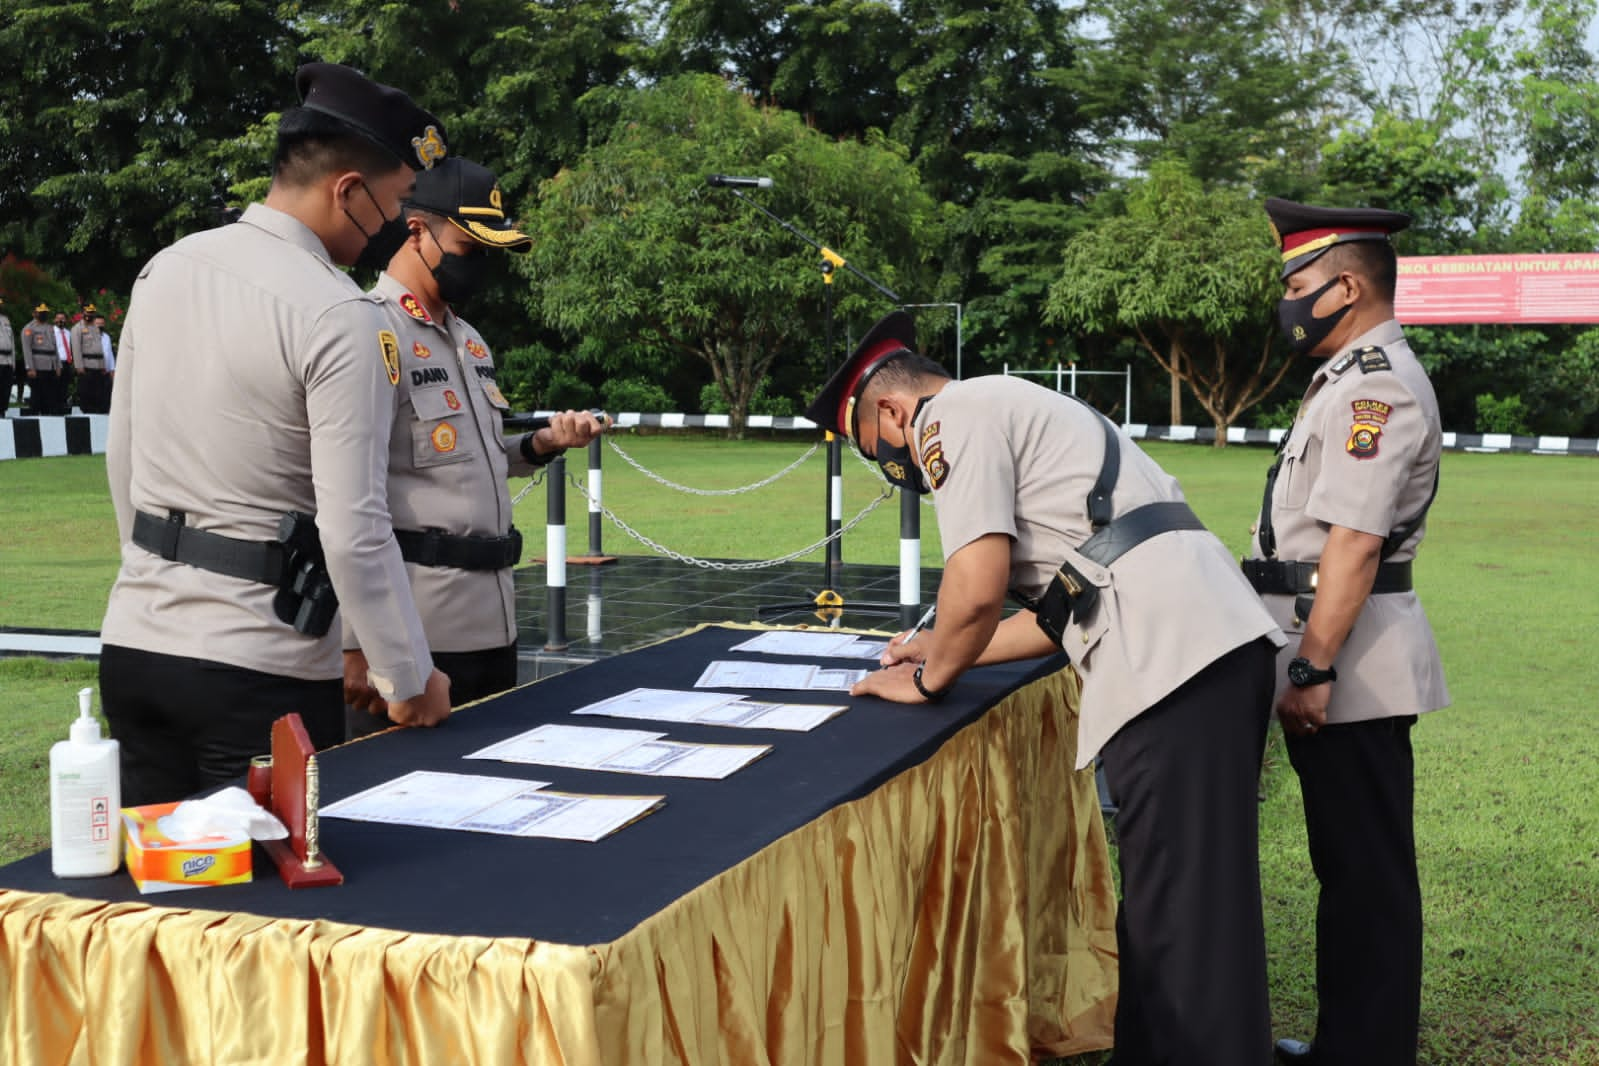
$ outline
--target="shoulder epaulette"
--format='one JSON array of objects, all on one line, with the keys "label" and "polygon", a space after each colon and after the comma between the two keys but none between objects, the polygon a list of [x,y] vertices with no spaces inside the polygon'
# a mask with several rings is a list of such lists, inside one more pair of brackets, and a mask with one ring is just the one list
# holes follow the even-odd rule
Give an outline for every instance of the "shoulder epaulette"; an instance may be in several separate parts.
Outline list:
[{"label": "shoulder epaulette", "polygon": [[1341,374],[1358,362],[1362,373],[1369,373],[1391,369],[1391,364],[1381,346],[1372,345],[1350,350],[1333,362],[1328,368],[1328,374],[1333,375]]}]

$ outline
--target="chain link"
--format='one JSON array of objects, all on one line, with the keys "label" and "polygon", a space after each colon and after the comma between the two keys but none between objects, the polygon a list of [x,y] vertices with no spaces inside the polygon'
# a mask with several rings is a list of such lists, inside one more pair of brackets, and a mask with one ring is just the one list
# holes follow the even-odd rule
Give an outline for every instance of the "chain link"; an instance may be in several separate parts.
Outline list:
[{"label": "chain link", "polygon": [[698,496],[731,496],[751,492],[771,484],[797,469],[817,452],[819,445],[814,444],[792,464],[766,479],[739,488],[712,490],[698,489],[673,482],[643,466],[620,447],[613,438],[607,436],[605,440],[611,449],[628,464],[649,479],[674,490]]},{"label": "chain link", "polygon": [[548,469],[547,467],[538,470],[531,478],[528,484],[518,491],[511,501],[512,508],[519,503],[534,489],[543,483]]},{"label": "chain link", "polygon": [[[850,531],[893,495],[892,488],[887,488],[881,495],[873,500],[856,516],[834,533],[812,544],[774,559],[728,563],[694,557],[673,550],[639,532],[602,504],[598,508],[617,528],[655,553],[689,565],[709,570],[748,571],[775,567],[814,553]],[[586,487],[576,476],[569,473],[568,480],[576,490],[593,504]]]}]

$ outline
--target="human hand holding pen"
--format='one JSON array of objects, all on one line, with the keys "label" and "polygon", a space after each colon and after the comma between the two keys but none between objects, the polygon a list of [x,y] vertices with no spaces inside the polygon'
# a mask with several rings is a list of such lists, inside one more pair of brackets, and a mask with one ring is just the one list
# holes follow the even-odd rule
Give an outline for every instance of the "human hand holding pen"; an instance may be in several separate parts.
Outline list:
[{"label": "human hand holding pen", "polygon": [[911,629],[892,638],[880,657],[880,665],[885,667],[904,662],[918,663],[926,661],[926,650],[924,644],[917,639],[921,632],[933,618],[936,608],[936,602],[921,617]]}]

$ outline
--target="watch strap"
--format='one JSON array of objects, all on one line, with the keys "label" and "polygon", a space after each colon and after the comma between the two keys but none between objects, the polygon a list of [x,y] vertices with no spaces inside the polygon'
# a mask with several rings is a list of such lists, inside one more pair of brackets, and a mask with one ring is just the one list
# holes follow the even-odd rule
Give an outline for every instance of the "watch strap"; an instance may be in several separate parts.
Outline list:
[{"label": "watch strap", "polygon": [[931,690],[926,687],[923,678],[923,670],[925,662],[917,665],[913,675],[913,683],[918,692],[930,703],[940,702],[948,693],[953,686],[953,683],[940,690]]}]

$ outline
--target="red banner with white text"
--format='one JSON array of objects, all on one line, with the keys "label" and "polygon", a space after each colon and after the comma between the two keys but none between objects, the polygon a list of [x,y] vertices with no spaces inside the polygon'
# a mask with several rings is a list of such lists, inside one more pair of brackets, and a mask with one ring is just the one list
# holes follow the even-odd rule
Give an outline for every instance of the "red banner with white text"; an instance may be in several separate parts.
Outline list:
[{"label": "red banner with white text", "polygon": [[1460,323],[1548,324],[1557,323],[1599,323],[1599,253],[1400,257],[1395,315],[1402,324],[1413,325]]}]

